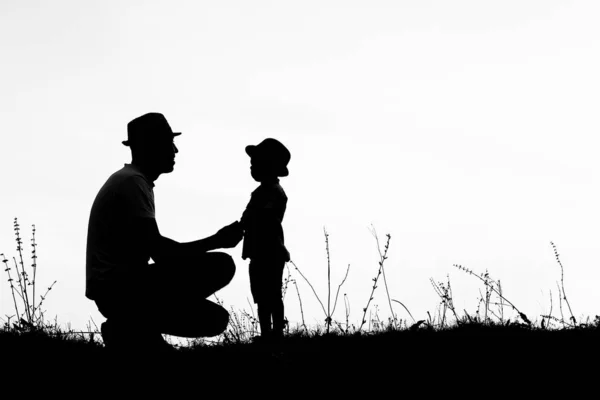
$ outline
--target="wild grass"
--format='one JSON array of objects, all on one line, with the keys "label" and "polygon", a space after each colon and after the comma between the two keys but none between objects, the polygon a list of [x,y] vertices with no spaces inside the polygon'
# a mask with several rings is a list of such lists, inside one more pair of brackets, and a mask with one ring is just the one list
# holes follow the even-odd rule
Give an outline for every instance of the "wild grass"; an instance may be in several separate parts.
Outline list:
[{"label": "wild grass", "polygon": [[[527,354],[537,357],[536,365],[558,355],[546,346],[562,349],[572,346],[558,356],[572,356],[575,348],[583,352],[595,342],[600,328],[600,316],[578,322],[574,317],[564,286],[564,270],[555,243],[550,243],[561,272],[558,288],[559,315],[553,315],[552,305],[549,314],[541,315],[541,322],[533,321],[506,296],[500,281],[493,278],[488,271],[479,273],[456,263],[454,267],[480,282],[481,288],[476,311],[457,310],[449,275],[445,281],[429,280],[439,300],[435,313],[427,312],[427,318],[416,320],[407,307],[390,293],[385,270],[392,237],[388,233],[382,247],[376,231],[371,229],[379,256],[369,295],[362,308],[360,323],[356,326],[350,322],[351,312],[347,294],[340,295],[350,272],[350,264],[346,269],[344,277],[335,287],[331,280],[332,259],[329,245],[330,235],[324,230],[325,253],[327,260],[327,301],[323,301],[307,277],[293,261],[288,263],[282,289],[283,298],[297,298],[302,321],[293,327],[287,322],[284,339],[274,347],[264,347],[253,342],[259,334],[259,325],[251,303],[248,311],[227,307],[223,300],[215,296],[216,301],[230,310],[230,322],[225,332],[213,338],[173,342],[179,356],[188,361],[202,359],[214,368],[225,368],[229,365],[250,365],[254,363],[273,370],[291,368],[299,374],[303,368],[310,370],[324,368],[332,362],[341,367],[356,366],[360,371],[377,362],[400,362],[423,366],[427,363],[444,363],[440,358],[478,358],[468,349],[479,349],[486,354]],[[59,327],[58,321],[45,321],[42,304],[54,284],[49,286],[44,295],[36,299],[37,259],[34,226],[32,232],[30,273],[25,266],[19,226],[15,217],[14,227],[17,246],[17,257],[13,257],[13,265],[1,254],[14,304],[14,315],[7,315],[0,333],[0,354],[19,354],[17,358],[32,357],[89,359],[105,357],[101,334],[94,321],[88,323],[87,332]],[[324,319],[322,323],[312,326],[306,325],[299,277],[320,304]],[[385,319],[379,318],[380,310],[373,300],[377,297],[389,308],[390,316]],[[399,319],[393,304],[401,305],[412,320]],[[340,316],[336,314],[339,298],[343,298],[345,312]],[[566,320],[563,313],[563,302],[571,316]],[[515,314],[515,319],[508,316],[507,308]],[[496,359],[498,366],[509,361]],[[385,291],[379,290],[382,281]]]},{"label": "wild grass", "polygon": [[[12,257],[13,267],[10,264],[4,253],[0,253],[1,260],[4,265],[4,269],[8,277],[7,281],[10,288],[13,301],[15,314],[7,316],[6,324],[14,329],[18,329],[22,330],[41,329],[45,327],[44,322],[44,311],[42,307],[47,295],[52,289],[56,282],[56,280],[49,286],[44,294],[40,295],[39,302],[36,298],[37,274],[37,244],[35,240],[35,225],[32,225],[31,245],[31,264],[26,268],[23,256],[24,248],[20,233],[20,226],[16,217],[13,224],[17,246],[17,257]],[[13,317],[17,320],[11,321]]]}]

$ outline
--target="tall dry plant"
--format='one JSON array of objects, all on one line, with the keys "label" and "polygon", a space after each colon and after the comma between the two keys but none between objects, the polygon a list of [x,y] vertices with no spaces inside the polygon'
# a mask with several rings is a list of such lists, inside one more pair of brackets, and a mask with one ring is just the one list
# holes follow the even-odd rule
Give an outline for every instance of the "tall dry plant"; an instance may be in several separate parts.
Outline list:
[{"label": "tall dry plant", "polygon": [[558,286],[559,298],[559,306],[561,314],[561,318],[564,326],[566,325],[563,314],[562,307],[562,301],[564,300],[569,310],[570,315],[570,320],[574,326],[577,322],[574,316],[569,302],[568,301],[564,287],[564,269],[561,261],[559,255],[556,245],[552,242],[550,242],[554,252],[555,258],[560,267],[561,273],[561,283],[559,288]]},{"label": "tall dry plant", "polygon": [[[324,227],[325,247],[327,259],[328,290],[327,310],[313,286],[310,282],[293,261],[290,261],[290,263],[310,287],[318,301],[325,315],[326,333],[330,334],[330,330],[333,323],[333,316],[335,312],[339,296],[339,293],[348,276],[350,264],[348,266],[344,278],[338,286],[332,309],[331,298],[331,262],[329,244],[329,235]],[[298,295],[301,308],[302,305],[299,292]],[[302,313],[303,324],[305,327],[304,316]],[[295,279],[293,282],[296,286],[296,290],[298,291]]]},{"label": "tall dry plant", "polygon": [[9,329],[11,326],[11,319],[16,317],[16,322],[13,322],[12,327],[20,330],[41,328],[43,325],[44,312],[42,308],[43,303],[56,281],[49,286],[44,294],[39,296],[39,301],[36,301],[37,267],[37,244],[35,240],[35,225],[32,225],[31,250],[31,257],[30,272],[27,271],[23,257],[23,243],[20,234],[20,226],[16,217],[14,219],[14,225],[15,239],[17,244],[18,262],[16,257],[12,257],[14,267],[10,267],[9,262],[4,253],[0,254],[7,274],[13,300],[15,314],[11,316],[7,316],[8,320],[6,324]]}]

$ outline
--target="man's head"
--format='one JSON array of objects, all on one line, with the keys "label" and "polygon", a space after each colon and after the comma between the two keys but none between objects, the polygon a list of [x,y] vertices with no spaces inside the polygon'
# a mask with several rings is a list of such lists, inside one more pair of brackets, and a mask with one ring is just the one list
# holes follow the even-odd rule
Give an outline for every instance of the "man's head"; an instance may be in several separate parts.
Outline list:
[{"label": "man's head", "polygon": [[127,126],[128,140],[121,142],[125,145],[130,147],[132,152],[133,163],[138,164],[150,172],[158,177],[161,173],[168,173],[173,171],[175,155],[178,151],[174,143],[174,137],[180,135],[180,132],[173,132],[164,115],[157,113],[147,113],[129,122]]}]

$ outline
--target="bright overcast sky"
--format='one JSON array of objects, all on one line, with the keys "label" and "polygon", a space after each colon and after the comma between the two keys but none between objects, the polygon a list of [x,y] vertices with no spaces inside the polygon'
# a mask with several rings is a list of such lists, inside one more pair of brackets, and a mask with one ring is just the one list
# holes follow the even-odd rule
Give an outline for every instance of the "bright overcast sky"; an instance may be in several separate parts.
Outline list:
[{"label": "bright overcast sky", "polygon": [[[12,220],[18,217],[28,244],[31,223],[37,226],[40,286],[58,280],[47,300],[47,317],[82,329],[92,317],[98,324],[104,320],[91,301],[84,298],[87,221],[95,195],[109,175],[131,160],[128,148],[122,146],[128,121],[151,110],[164,113],[174,130],[184,133],[175,140],[180,150],[174,172],[158,178],[155,191],[158,224],[162,234],[182,242],[205,237],[240,217],[255,186],[243,147],[274,136],[291,149],[290,175],[280,181],[289,198],[284,228],[291,257],[326,300],[327,271],[323,227],[330,232],[333,290],[351,263],[350,275],[341,293],[348,293],[352,321],[359,322],[378,267],[377,247],[368,229],[373,223],[383,243],[387,232],[392,234],[386,273],[391,296],[403,302],[419,320],[434,312],[439,301],[428,279],[440,281],[450,275],[457,307],[475,313],[480,283],[452,266],[458,263],[501,280],[508,299],[533,319],[550,311],[549,290],[554,294],[553,314],[559,316],[555,285],[561,275],[549,242],[556,242],[565,268],[565,289],[576,316],[594,316],[600,309],[600,216],[598,114],[600,107],[600,4],[595,1],[510,0],[500,1],[171,1],[2,1],[0,5],[0,158],[2,202],[0,209],[0,253],[16,256]],[[249,309],[250,289],[240,246],[230,251],[239,269],[231,285],[218,293],[228,307]],[[322,322],[324,317],[309,287],[298,277],[307,323]],[[14,314],[6,274],[2,271],[0,317]],[[292,290],[285,299],[288,318],[294,323],[300,322],[297,295]],[[390,315],[384,289],[380,284],[374,299],[382,319]],[[165,276],[166,285],[186,277]],[[343,320],[343,303],[333,318]],[[402,319],[408,317],[401,307],[394,309]]]}]

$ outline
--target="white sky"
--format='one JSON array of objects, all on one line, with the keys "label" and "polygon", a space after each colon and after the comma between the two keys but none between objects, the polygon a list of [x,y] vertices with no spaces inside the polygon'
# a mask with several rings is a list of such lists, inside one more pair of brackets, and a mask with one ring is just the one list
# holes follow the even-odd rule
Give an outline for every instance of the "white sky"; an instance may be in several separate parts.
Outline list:
[{"label": "white sky", "polygon": [[[158,178],[155,190],[158,224],[163,234],[181,242],[202,238],[240,217],[255,186],[243,147],[273,136],[291,149],[290,176],[280,181],[290,198],[283,228],[292,257],[325,300],[327,276],[323,226],[330,232],[334,291],[350,262],[350,276],[341,293],[348,293],[352,322],[359,322],[378,266],[376,244],[368,229],[373,223],[384,243],[386,233],[393,235],[386,269],[392,297],[402,301],[419,320],[439,302],[428,279],[452,281],[457,308],[475,312],[480,284],[451,265],[459,264],[502,280],[506,296],[532,318],[549,311],[549,289],[555,293],[560,274],[549,241],[557,243],[565,269],[565,287],[576,316],[594,316],[600,304],[599,191],[596,185],[600,94],[600,4],[593,1],[277,1],[103,1],[1,1],[0,6],[0,159],[2,202],[0,209],[0,253],[16,256],[12,220],[18,217],[28,244],[31,224],[37,225],[40,287],[59,280],[46,302],[47,316],[80,329],[90,320],[104,321],[92,302],[84,297],[86,229],[89,211],[95,195],[109,175],[131,159],[127,148],[121,145],[128,121],[151,110],[164,113],[174,129],[184,133],[175,140],[180,150],[174,173]],[[230,251],[239,269],[231,285],[219,293],[228,306],[248,309],[249,284],[240,246]],[[322,321],[324,317],[309,288],[298,278],[308,324]],[[0,317],[14,313],[6,276],[2,271]],[[286,298],[287,315],[293,323],[300,321],[296,293]],[[374,297],[383,319],[390,315],[382,284]],[[334,318],[343,319],[342,302]],[[164,277],[173,285],[182,277]],[[402,319],[408,316],[400,307],[396,309]]]}]

